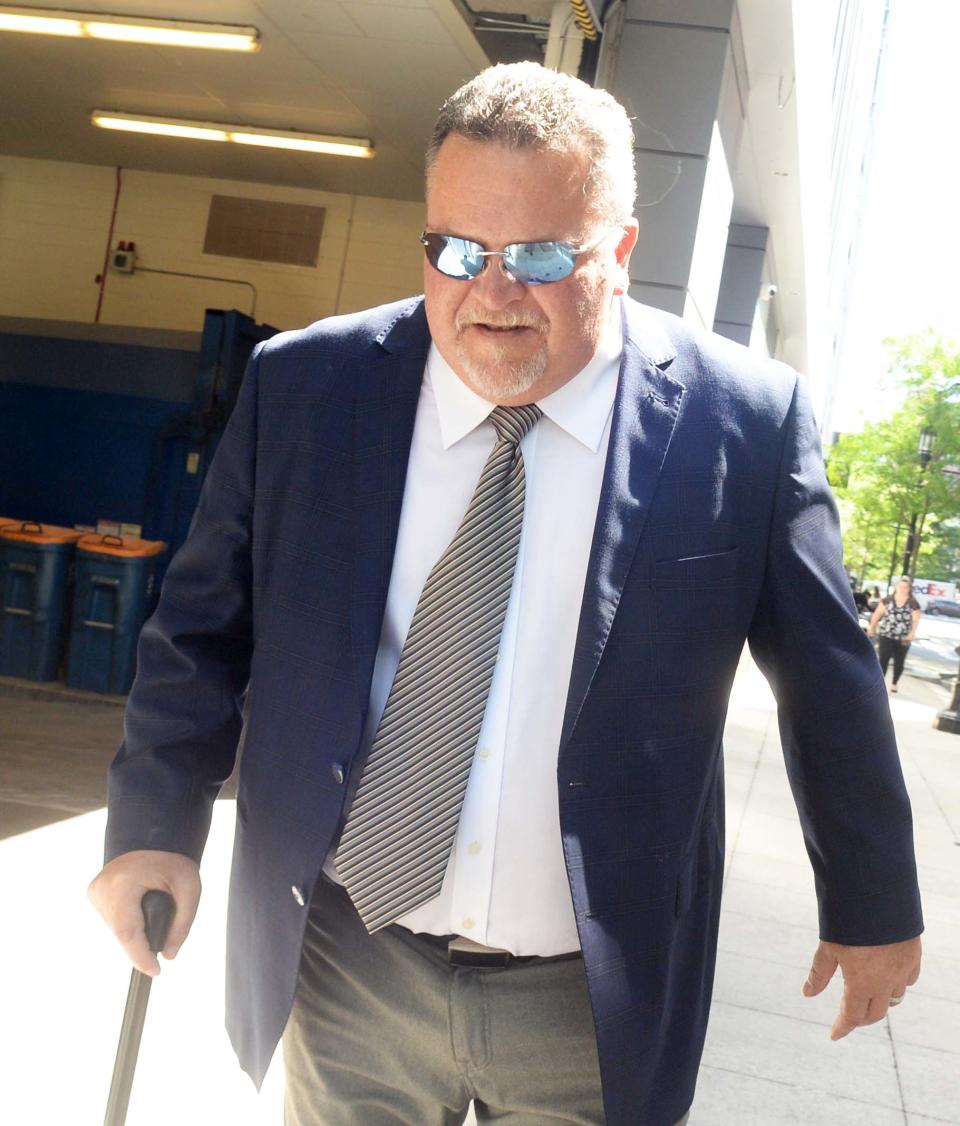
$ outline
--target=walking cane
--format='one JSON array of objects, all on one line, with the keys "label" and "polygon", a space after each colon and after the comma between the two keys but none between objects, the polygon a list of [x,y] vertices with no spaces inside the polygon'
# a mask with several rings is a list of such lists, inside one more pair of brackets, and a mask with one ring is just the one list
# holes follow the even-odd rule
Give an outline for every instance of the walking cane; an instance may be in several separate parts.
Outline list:
[{"label": "walking cane", "polygon": [[[135,968],[132,971],[104,1122],[104,1126],[124,1126],[151,985],[152,979]],[[152,952],[156,953],[163,949],[175,909],[174,900],[167,892],[152,890],[145,894],[141,902],[147,939]]]}]

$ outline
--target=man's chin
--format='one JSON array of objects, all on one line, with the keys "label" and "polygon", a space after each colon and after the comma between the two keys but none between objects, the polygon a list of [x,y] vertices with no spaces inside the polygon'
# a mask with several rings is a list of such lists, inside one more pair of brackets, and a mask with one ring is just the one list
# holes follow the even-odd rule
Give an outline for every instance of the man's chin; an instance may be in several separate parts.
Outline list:
[{"label": "man's chin", "polygon": [[502,360],[496,363],[483,362],[461,350],[458,356],[458,373],[475,392],[491,402],[501,402],[516,398],[532,388],[542,379],[546,368],[545,358],[538,356],[513,363]]}]

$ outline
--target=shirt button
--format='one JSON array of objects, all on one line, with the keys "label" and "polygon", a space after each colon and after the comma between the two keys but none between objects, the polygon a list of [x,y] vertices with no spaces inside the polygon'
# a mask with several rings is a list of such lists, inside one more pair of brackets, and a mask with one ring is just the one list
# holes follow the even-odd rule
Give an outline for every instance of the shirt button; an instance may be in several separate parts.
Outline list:
[{"label": "shirt button", "polygon": [[482,761],[486,761],[490,759],[492,754],[491,750],[488,748],[480,748],[478,751],[478,756]]},{"label": "shirt button", "polygon": [[305,901],[302,890],[298,886],[294,885],[291,888],[291,894],[298,906],[302,907],[305,905]]},{"label": "shirt button", "polygon": [[476,925],[475,920],[470,917],[464,917],[461,922],[461,927],[465,930],[469,930],[473,929]]},{"label": "shirt button", "polygon": [[468,852],[472,855],[476,855],[480,853],[482,847],[481,842],[477,841],[472,841],[468,846]]},{"label": "shirt button", "polygon": [[341,784],[344,782],[345,774],[342,764],[336,763],[331,766],[331,773],[336,783]]}]

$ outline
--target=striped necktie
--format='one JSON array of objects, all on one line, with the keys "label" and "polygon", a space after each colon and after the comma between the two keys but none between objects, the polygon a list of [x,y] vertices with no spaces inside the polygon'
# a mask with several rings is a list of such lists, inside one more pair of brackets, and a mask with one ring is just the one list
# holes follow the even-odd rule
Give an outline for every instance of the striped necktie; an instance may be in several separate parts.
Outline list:
[{"label": "striped necktie", "polygon": [[523,517],[525,486],[524,464],[519,442],[542,415],[538,406],[496,407],[490,414],[498,439],[483,469],[476,489],[454,538],[428,576],[401,653],[399,664],[336,854],[336,868],[368,931],[374,932],[439,894],[453,843],[488,696],[515,570]]}]

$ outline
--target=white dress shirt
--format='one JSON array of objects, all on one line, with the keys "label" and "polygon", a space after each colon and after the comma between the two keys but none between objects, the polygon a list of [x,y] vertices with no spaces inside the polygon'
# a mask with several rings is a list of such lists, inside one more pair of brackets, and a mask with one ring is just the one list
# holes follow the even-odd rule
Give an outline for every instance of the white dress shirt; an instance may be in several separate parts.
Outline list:
[{"label": "white dress shirt", "polygon": [[[526,477],[525,509],[517,565],[496,665],[456,836],[440,895],[395,921],[415,932],[456,933],[518,955],[555,955],[579,948],[560,835],[556,773],[559,743],[590,549],[600,493],[622,349],[619,302],[615,306],[597,354],[571,381],[537,403],[544,416],[521,441]],[[431,569],[454,537],[495,441],[494,426],[486,419],[494,405],[467,388],[432,345],[418,403],[392,572],[372,682],[364,749],[368,749],[383,711],[419,596]]]}]

